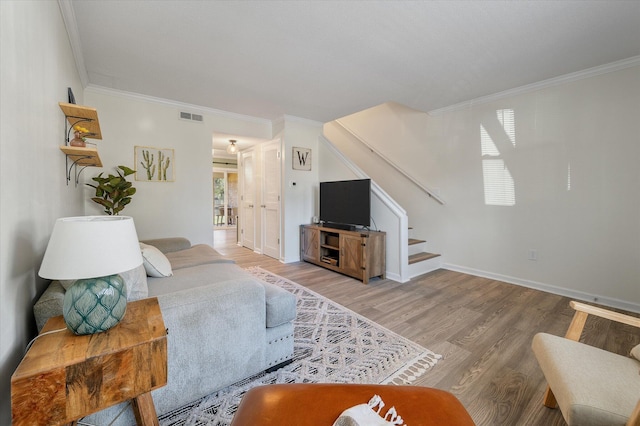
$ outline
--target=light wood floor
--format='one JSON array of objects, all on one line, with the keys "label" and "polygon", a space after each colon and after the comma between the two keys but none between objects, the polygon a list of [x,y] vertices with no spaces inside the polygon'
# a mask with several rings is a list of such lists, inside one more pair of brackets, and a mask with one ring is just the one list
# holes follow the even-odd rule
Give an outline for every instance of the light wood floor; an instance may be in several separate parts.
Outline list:
[{"label": "light wood floor", "polygon": [[[235,231],[214,231],[214,248],[233,259],[242,267],[258,266],[303,285],[413,341],[443,356],[442,360],[416,384],[447,390],[457,396],[470,413],[477,425],[565,425],[561,412],[543,407],[541,401],[546,384],[530,347],[534,334],[541,331],[564,336],[573,314],[568,298],[492,280],[445,270],[435,271],[402,284],[389,280],[373,280],[367,286],[353,279],[304,262],[286,264],[235,245]],[[621,354],[628,354],[631,347],[640,343],[640,335],[633,328],[589,317],[582,341]]]}]

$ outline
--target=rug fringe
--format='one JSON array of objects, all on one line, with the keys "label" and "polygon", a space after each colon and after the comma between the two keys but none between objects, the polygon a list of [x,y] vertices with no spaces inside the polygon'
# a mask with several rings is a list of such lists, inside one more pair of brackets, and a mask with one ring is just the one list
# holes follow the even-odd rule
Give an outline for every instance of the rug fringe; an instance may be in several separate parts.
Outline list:
[{"label": "rug fringe", "polygon": [[430,351],[419,355],[401,369],[397,371],[382,381],[381,384],[406,385],[411,385],[428,371],[431,367],[435,366],[438,360],[442,359],[442,355],[436,354]]}]

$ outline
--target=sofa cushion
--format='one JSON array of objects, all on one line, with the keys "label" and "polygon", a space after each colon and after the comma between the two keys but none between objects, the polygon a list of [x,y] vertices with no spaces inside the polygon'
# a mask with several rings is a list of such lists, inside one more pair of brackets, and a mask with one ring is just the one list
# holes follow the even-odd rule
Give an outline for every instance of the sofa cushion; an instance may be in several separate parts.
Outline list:
[{"label": "sofa cushion", "polygon": [[534,336],[532,347],[539,364],[568,424],[591,425],[624,425],[637,404],[640,393],[640,381],[638,377],[639,362],[632,358],[605,351],[601,349],[568,339],[544,333],[539,333]]},{"label": "sofa cushion", "polygon": [[[144,266],[142,263],[141,265],[128,271],[118,273],[123,279],[126,285],[127,297],[127,301],[134,301],[148,297],[147,274]],[[70,286],[74,284],[76,280],[58,280],[66,292]]]},{"label": "sofa cushion", "polygon": [[170,263],[173,270],[182,269],[205,264],[216,263],[236,263],[232,260],[224,257],[210,246],[205,244],[198,244],[187,249],[166,253],[166,256]]},{"label": "sofa cushion", "polygon": [[118,274],[121,275],[125,282],[127,291],[127,301],[133,301],[145,298],[148,296],[147,274],[144,265],[142,264],[139,266],[131,270]]},{"label": "sofa cushion", "polygon": [[168,238],[164,238],[145,240],[140,241],[145,244],[153,246],[157,248],[164,253],[168,253],[181,250],[187,249],[191,247],[191,242],[187,238],[179,237],[172,237]]},{"label": "sofa cushion", "polygon": [[296,297],[291,293],[281,288],[268,283],[261,282],[265,288],[266,306],[266,327],[270,328],[279,326],[294,320],[296,316]]},{"label": "sofa cushion", "polygon": [[167,277],[173,275],[172,271],[171,264],[165,255],[160,250],[153,246],[144,243],[140,243],[140,246],[143,258],[143,264],[147,274],[152,277]]},{"label": "sofa cushion", "polygon": [[225,282],[240,279],[252,280],[260,283],[265,290],[266,318],[266,328],[276,327],[291,321],[296,317],[296,299],[293,294],[279,287],[258,280],[234,263],[224,263],[212,263],[174,270],[173,276],[164,278],[148,277],[149,296],[153,297],[177,291],[195,288],[221,282]]},{"label": "sofa cushion", "polygon": [[195,288],[209,285],[215,283],[229,281],[239,279],[251,279],[252,277],[241,268],[233,263],[221,263],[217,264],[208,264],[175,270],[172,276],[160,278],[148,277],[149,296],[152,297],[182,290]]}]

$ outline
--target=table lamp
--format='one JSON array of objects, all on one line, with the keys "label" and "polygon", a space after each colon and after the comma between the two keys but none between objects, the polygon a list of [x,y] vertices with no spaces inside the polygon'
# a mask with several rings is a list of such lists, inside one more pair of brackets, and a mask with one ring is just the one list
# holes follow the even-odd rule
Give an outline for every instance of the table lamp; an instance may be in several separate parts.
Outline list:
[{"label": "table lamp", "polygon": [[78,335],[92,334],[105,331],[119,323],[126,311],[127,295],[125,282],[118,274],[135,268],[141,265],[143,261],[133,219],[125,216],[86,216],[61,218],[56,221],[38,275],[46,279],[64,280],[77,280],[66,291],[63,304],[63,316],[68,329]]}]

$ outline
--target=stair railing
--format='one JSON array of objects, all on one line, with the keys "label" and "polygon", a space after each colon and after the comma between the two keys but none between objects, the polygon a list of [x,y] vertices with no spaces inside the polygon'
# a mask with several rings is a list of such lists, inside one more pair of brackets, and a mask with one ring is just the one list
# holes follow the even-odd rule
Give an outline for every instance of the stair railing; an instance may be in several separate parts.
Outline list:
[{"label": "stair railing", "polygon": [[414,184],[429,196],[442,205],[445,204],[443,200],[429,188],[422,184],[404,170],[390,159],[383,154],[348,127],[338,119],[334,121],[361,143],[382,159],[397,171]]}]

